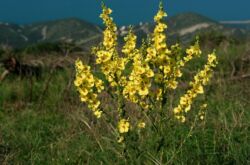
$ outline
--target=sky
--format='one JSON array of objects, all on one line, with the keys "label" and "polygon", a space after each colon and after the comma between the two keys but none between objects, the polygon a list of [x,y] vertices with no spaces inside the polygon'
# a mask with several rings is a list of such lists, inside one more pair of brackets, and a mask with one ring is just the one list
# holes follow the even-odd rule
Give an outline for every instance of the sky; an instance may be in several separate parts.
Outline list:
[{"label": "sky", "polygon": [[[101,10],[101,0],[0,0],[0,21],[22,24],[27,24],[37,22],[75,17],[83,19],[92,23],[101,24],[101,21],[99,17]],[[250,20],[250,0],[163,0],[165,8],[169,16],[172,16],[184,12],[195,12],[211,18],[218,21],[225,20]],[[140,22],[145,22],[152,21],[156,11],[157,11],[159,0],[104,0],[105,3],[114,10],[113,16],[118,25],[138,24]]]}]

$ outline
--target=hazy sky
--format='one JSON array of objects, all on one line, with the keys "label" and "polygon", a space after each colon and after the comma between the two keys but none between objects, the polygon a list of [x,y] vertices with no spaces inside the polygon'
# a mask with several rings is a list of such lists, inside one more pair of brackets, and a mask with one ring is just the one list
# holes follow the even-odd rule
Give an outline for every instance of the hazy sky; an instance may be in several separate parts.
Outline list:
[{"label": "hazy sky", "polygon": [[[3,21],[17,23],[27,23],[73,17],[81,18],[94,23],[102,24],[98,16],[99,16],[101,10],[100,6],[101,2],[100,0],[0,0],[0,21]],[[170,16],[179,13],[189,11],[196,12],[216,20],[243,20],[250,19],[250,0],[164,0],[164,4],[167,12]],[[106,4],[114,10],[114,18],[119,25],[126,24],[135,24],[141,21],[152,21],[152,18],[156,11],[158,6],[158,0],[103,0]]]}]

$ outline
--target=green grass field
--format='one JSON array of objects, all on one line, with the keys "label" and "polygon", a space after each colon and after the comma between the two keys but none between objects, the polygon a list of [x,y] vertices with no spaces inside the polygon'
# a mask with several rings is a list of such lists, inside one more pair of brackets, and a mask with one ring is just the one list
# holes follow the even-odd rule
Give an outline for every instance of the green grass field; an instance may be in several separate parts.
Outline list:
[{"label": "green grass field", "polygon": [[[147,127],[139,134],[131,133],[130,138],[130,143],[126,146],[126,150],[124,153],[124,146],[117,143],[117,139],[112,130],[117,126],[113,123],[102,119],[97,121],[90,111],[79,100],[78,95],[72,83],[74,76],[74,70],[73,66],[53,73],[44,72],[43,77],[39,80],[35,80],[32,89],[32,98],[28,80],[12,76],[7,77],[0,85],[0,164],[39,164],[43,165],[58,164],[158,164],[237,164],[241,165],[250,164],[250,80],[247,78],[236,77],[236,78],[230,76],[232,71],[231,62],[245,55],[247,46],[231,46],[228,50],[218,49],[219,63],[213,81],[206,89],[206,94],[205,99],[208,104],[208,108],[206,112],[205,120],[202,121],[193,117],[196,112],[195,105],[187,122],[182,124],[171,118],[164,123],[160,134],[156,134],[152,131],[152,127]],[[202,60],[193,64],[190,64],[189,69],[195,70],[201,66]],[[111,104],[110,108],[112,112]]]}]

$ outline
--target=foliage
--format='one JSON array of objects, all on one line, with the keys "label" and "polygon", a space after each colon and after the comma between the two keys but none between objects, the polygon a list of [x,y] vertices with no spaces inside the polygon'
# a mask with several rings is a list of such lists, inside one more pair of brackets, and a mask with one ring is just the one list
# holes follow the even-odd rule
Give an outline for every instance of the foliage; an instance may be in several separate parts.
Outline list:
[{"label": "foliage", "polygon": [[39,44],[35,44],[25,47],[24,52],[29,54],[32,53],[38,54],[39,53],[54,52],[60,52],[61,50],[59,43],[37,43]]}]

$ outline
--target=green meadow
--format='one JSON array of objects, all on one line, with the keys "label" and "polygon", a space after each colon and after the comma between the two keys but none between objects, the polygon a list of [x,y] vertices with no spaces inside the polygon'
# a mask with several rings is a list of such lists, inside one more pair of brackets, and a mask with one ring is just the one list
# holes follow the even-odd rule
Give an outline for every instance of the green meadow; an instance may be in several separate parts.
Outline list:
[{"label": "green meadow", "polygon": [[[204,120],[200,120],[197,115],[196,101],[194,104],[188,120],[184,123],[177,122],[173,117],[168,117],[162,125],[160,134],[155,133],[150,125],[141,130],[140,134],[132,133],[129,137],[129,142],[124,152],[124,146],[118,143],[113,130],[117,128],[116,123],[103,119],[97,120],[88,109],[85,104],[81,103],[73,82],[75,71],[73,63],[60,69],[43,69],[42,77],[37,80],[33,78],[33,86],[28,79],[10,75],[0,84],[0,164],[39,164],[43,165],[58,164],[160,164],[233,164],[245,165],[250,164],[250,86],[249,72],[250,64],[243,60],[248,58],[250,63],[249,42],[239,44],[231,44],[225,48],[224,46],[217,46],[218,63],[212,82],[205,89],[205,99],[208,105]],[[194,72],[199,70],[204,63],[206,51],[205,49],[202,58],[190,63],[184,73],[183,82],[190,81],[190,77]],[[101,99],[111,111],[115,111],[113,104],[105,100],[105,96]],[[55,63],[61,58],[51,58],[51,63]],[[165,115],[170,114],[167,108]]]}]

